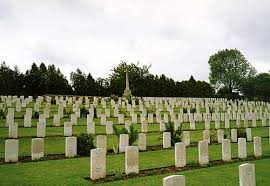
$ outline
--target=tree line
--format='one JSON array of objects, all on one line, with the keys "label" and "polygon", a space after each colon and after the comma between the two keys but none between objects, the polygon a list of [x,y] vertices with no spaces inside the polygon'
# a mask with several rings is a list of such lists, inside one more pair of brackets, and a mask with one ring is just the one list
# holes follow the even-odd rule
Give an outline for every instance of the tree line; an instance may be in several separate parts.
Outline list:
[{"label": "tree line", "polygon": [[133,96],[156,97],[225,97],[229,99],[238,99],[242,98],[252,100],[257,100],[270,101],[270,73],[261,73],[257,74],[256,70],[240,51],[236,49],[224,49],[210,56],[209,60],[210,72],[209,77],[210,83],[203,81],[195,80],[192,74],[189,80],[177,81],[164,75],[155,75],[149,72],[150,67],[134,63],[128,64],[122,61],[115,67],[111,71],[107,78],[98,78],[94,79],[90,73],[86,73],[78,68],[70,74],[70,81],[62,74],[59,68],[52,64],[47,66],[43,63],[39,65],[33,63],[30,68],[23,74],[16,66],[12,69],[3,62],[0,68],[0,95],[30,95],[35,96],[47,94],[94,96],[112,96],[110,95],[122,96],[125,88],[126,69],[128,69],[130,88]]},{"label": "tree line", "polygon": [[183,81],[176,81],[171,78],[169,78],[163,74],[159,76],[149,73],[149,67],[143,66],[141,68],[139,64],[128,64],[124,62],[120,62],[120,64],[114,68],[108,78],[100,78],[94,79],[90,73],[86,74],[82,70],[78,69],[70,73],[70,81],[61,73],[60,69],[55,67],[55,65],[50,65],[46,66],[43,62],[39,65],[33,63],[29,69],[23,74],[16,66],[12,69],[3,61],[0,68],[0,95],[23,95],[27,96],[30,95],[35,96],[47,94],[75,95],[102,96],[109,96],[111,95],[122,96],[125,88],[125,72],[126,68],[129,68],[129,77],[130,87],[133,96],[165,97],[212,97],[215,93],[214,88],[208,83],[204,81],[197,81],[191,76],[189,80]]}]

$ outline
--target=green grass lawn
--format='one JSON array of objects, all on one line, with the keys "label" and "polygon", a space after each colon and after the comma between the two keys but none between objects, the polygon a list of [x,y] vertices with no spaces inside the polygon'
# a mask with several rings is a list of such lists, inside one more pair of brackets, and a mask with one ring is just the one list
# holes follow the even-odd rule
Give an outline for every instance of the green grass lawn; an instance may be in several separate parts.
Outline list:
[{"label": "green grass lawn", "polygon": [[[56,160],[38,161],[24,163],[8,164],[0,165],[0,185],[93,185],[93,183],[84,179],[85,177],[89,177],[90,167],[89,157],[76,158]],[[187,185],[239,185],[238,180],[238,162],[233,164],[223,165],[195,170],[191,170],[175,173],[186,175],[186,181]],[[52,105],[50,116],[52,117],[47,120],[45,146],[45,155],[60,154],[65,154],[65,141],[63,123],[71,119],[65,118],[61,119],[61,127],[52,127],[53,119],[53,114],[57,113],[56,105]],[[170,149],[144,152],[140,152],[139,157],[140,170],[173,166],[174,164],[174,148]],[[18,132],[19,138],[19,156],[31,156],[31,139],[36,137],[36,127],[37,119],[32,119],[32,128],[23,128],[23,116],[26,110],[23,108],[22,112],[16,113],[16,117],[15,121],[19,126]],[[162,185],[162,178],[169,174],[151,176],[101,184],[104,185]],[[270,159],[252,161],[256,164],[257,181],[257,185],[270,185]],[[252,136],[258,136],[262,137],[262,147],[264,156],[270,156],[269,131],[269,127],[261,127],[261,121],[257,121],[257,128],[252,128]],[[124,154],[107,155],[107,174],[115,174],[115,171],[120,170],[124,173]],[[162,145],[161,135],[159,129],[159,124],[148,124],[147,146],[157,146]],[[5,140],[8,136],[8,129],[5,120],[0,120],[0,159],[4,158]],[[196,123],[196,131],[190,131],[191,142],[196,143],[203,139],[204,122]],[[209,160],[221,160],[221,144],[211,144],[209,147]],[[187,147],[187,163],[191,164],[198,163],[198,146]],[[86,122],[86,118],[78,118],[78,125],[73,127],[73,136],[87,131]],[[100,126],[100,119],[95,119],[96,125],[96,134],[106,134],[105,126]],[[112,149],[113,145],[117,145],[117,137],[114,135],[108,135],[108,149]],[[247,142],[247,152],[248,156],[253,156],[253,142]],[[232,157],[237,158],[237,143],[232,143]],[[189,123],[182,123],[182,130],[190,130]],[[225,136],[230,139],[230,129],[224,129]],[[115,122],[119,128],[125,125],[118,125],[116,117],[107,119]],[[141,124],[135,124],[134,128],[141,132]],[[211,133],[215,133],[213,121],[211,124]],[[236,128],[236,124],[233,120],[230,127]],[[154,113],[154,106],[147,111]],[[179,112],[179,108],[174,108],[175,112]],[[221,127],[224,128],[224,122],[221,122]],[[40,109],[43,113],[44,106]],[[138,112],[138,106],[135,111]],[[140,116],[137,121],[140,122]]]},{"label": "green grass lawn", "polygon": [[[46,127],[45,150],[45,154],[63,154],[65,151],[65,142],[64,131],[63,127]],[[31,139],[36,137],[36,127],[32,128],[27,128],[19,127],[19,156],[31,156]],[[160,139],[161,135],[159,131],[159,125],[149,125],[156,129],[147,134],[147,146],[153,146],[162,145],[162,140]],[[8,128],[0,128],[0,158],[4,158],[5,138],[8,137]],[[255,136],[267,137],[269,131],[268,127],[261,127],[259,128],[252,128],[252,135]],[[203,131],[201,130],[190,131],[191,142],[195,143],[203,139]],[[108,149],[112,149],[114,144],[115,147],[117,143],[117,137],[114,135],[108,135]],[[86,126],[73,126],[73,132],[75,136],[82,132],[86,132]],[[102,130],[105,130],[105,127],[100,125],[96,127],[97,129],[97,133],[103,133]],[[225,129],[225,134],[230,138],[230,129]],[[138,128],[140,124],[136,124],[134,128]],[[210,132],[215,132],[215,129]],[[119,125],[118,125],[118,127],[124,127]],[[135,144],[136,146],[137,142],[136,140]]]},{"label": "green grass lawn", "polygon": [[[75,158],[71,159],[35,162],[27,163],[21,163],[9,165],[1,165],[0,169],[1,185],[96,185],[91,182],[84,179],[85,177],[89,177],[89,158]],[[153,176],[149,176],[133,179],[116,181],[98,185],[105,185],[109,186],[116,185],[134,185],[138,186],[140,185],[155,186],[162,185],[162,178],[163,178],[169,175],[178,174],[182,174],[186,176],[186,181],[187,185],[214,185],[239,185],[238,170],[238,166],[243,163],[238,163],[216,166],[218,167],[212,167],[199,169],[167,174]],[[265,185],[266,186],[270,184],[270,166],[269,159],[262,160],[258,160],[249,162],[256,164],[256,175],[257,185],[261,186]],[[113,169],[118,167],[119,163],[115,162],[114,157],[108,157],[108,169]],[[151,154],[140,155],[140,164],[146,164],[145,167],[148,167],[149,157],[153,155]],[[123,159],[123,155],[118,155],[118,159]],[[158,157],[166,159],[166,153],[163,157]],[[154,165],[149,167],[155,167]]]}]

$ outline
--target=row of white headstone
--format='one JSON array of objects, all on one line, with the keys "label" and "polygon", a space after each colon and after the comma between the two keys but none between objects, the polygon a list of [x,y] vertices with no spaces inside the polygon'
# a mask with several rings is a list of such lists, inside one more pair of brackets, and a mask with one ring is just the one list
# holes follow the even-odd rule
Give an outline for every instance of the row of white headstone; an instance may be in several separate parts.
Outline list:
[{"label": "row of white headstone", "polygon": [[[239,167],[239,185],[242,186],[256,186],[256,179],[255,170],[255,166],[254,164],[246,163],[245,164],[241,164]],[[185,177],[184,175],[172,175],[164,178],[163,179],[163,186],[186,186],[186,182]]]},{"label": "row of white headstone", "polygon": [[[8,139],[6,140],[5,141],[5,162],[18,162],[19,152],[19,140],[17,139]],[[34,160],[42,159],[44,156],[44,138],[34,138],[33,140],[32,138],[31,149],[31,159]],[[68,157],[73,157],[77,155],[77,137],[66,137],[65,146],[65,156]]]},{"label": "row of white headstone", "polygon": [[[90,178],[93,180],[106,177],[106,149],[102,148],[91,149],[91,153],[90,160],[91,158],[90,173]],[[127,139],[128,140],[127,136],[122,136],[125,141],[125,144],[122,142],[121,150],[124,150],[125,154],[125,174],[135,173],[139,173],[139,147],[135,146],[127,146],[129,145],[123,146],[128,143]],[[175,144],[175,167],[186,167],[186,146],[184,142],[179,142]],[[209,164],[208,141],[199,141],[198,145],[199,163],[201,166]],[[232,160],[231,153],[231,141],[228,139],[222,139],[222,160],[227,162]],[[243,159],[247,158],[246,139],[244,138],[238,138],[238,158]],[[261,137],[254,137],[254,157],[262,157],[262,152]]]}]

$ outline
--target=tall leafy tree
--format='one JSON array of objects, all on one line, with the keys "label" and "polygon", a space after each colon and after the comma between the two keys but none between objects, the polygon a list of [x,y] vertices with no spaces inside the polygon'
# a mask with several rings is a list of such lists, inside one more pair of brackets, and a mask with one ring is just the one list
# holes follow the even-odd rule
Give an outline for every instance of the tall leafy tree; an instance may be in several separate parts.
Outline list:
[{"label": "tall leafy tree", "polygon": [[251,66],[251,65],[240,51],[236,49],[224,49],[226,50],[221,50],[217,53],[211,56],[210,57],[208,62],[210,66],[210,83],[216,86],[216,88],[220,88],[225,86],[228,87],[229,91],[231,95],[234,90],[239,90],[241,89],[241,85],[250,77],[255,76],[256,72],[255,68]]},{"label": "tall leafy tree", "polygon": [[243,86],[243,90],[244,96],[250,99],[256,99],[264,101],[270,101],[270,96],[269,98],[270,92],[270,73],[261,73],[256,76],[248,79]]},{"label": "tall leafy tree", "polygon": [[71,72],[70,78],[72,86],[73,89],[75,94],[78,95],[87,95],[87,84],[86,77],[85,73],[84,73],[78,68],[75,72]]},{"label": "tall leafy tree", "polygon": [[118,95],[122,95],[125,89],[125,87],[126,69],[128,69],[129,78],[130,84],[130,91],[131,89],[133,95],[141,95],[141,90],[144,89],[143,79],[147,76],[149,75],[149,68],[151,68],[144,65],[141,67],[139,67],[139,63],[137,64],[133,64],[135,63],[128,64],[125,62],[121,61],[121,63],[116,67],[112,69],[112,73],[110,76],[110,85],[112,93]]}]

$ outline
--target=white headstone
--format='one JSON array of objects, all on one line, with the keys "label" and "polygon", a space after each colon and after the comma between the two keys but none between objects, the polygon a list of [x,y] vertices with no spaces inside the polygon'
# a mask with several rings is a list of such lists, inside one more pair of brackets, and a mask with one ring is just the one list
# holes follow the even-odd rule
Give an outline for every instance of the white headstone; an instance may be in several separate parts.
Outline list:
[{"label": "white headstone", "polygon": [[16,139],[7,139],[9,140],[5,140],[5,162],[18,162],[18,157],[19,141]]},{"label": "white headstone", "polygon": [[231,143],[230,139],[223,139],[222,142],[222,160],[225,161],[231,161]]},{"label": "white headstone", "polygon": [[237,129],[231,129],[231,142],[235,142],[236,143],[238,138],[237,137]]},{"label": "white headstone", "polygon": [[38,122],[37,125],[37,137],[45,137],[46,131],[46,123],[44,122]]},{"label": "white headstone", "polygon": [[170,148],[171,146],[171,133],[169,132],[163,132],[163,148],[165,149],[166,148]]},{"label": "white headstone", "polygon": [[222,141],[224,138],[224,131],[222,129],[218,129],[217,132],[217,139],[218,143],[222,143]]},{"label": "white headstone", "polygon": [[252,141],[252,137],[251,128],[246,128],[246,133],[247,141]]},{"label": "white headstone", "polygon": [[129,135],[127,134],[120,134],[119,145],[119,151],[121,152],[125,152],[125,149],[128,145],[129,147]]},{"label": "white headstone", "polygon": [[254,156],[257,157],[261,157],[262,155],[262,148],[261,141],[261,137],[256,137],[258,136],[254,137]]},{"label": "white headstone", "polygon": [[39,159],[44,157],[44,139],[42,138],[34,138],[33,140],[32,138],[31,151],[31,156],[32,160],[34,160]]},{"label": "white headstone", "polygon": [[190,131],[183,131],[183,141],[186,145],[187,146],[191,145],[190,144]]},{"label": "white headstone", "polygon": [[127,174],[127,175],[131,173],[139,173],[139,148],[136,146],[127,146],[125,150],[125,174]]},{"label": "white headstone", "polygon": [[70,122],[65,122],[64,125],[64,136],[72,136],[72,128],[73,124]]},{"label": "white headstone", "polygon": [[243,159],[247,157],[246,142],[246,138],[238,138],[238,158]]},{"label": "white headstone", "polygon": [[90,177],[92,180],[96,180],[100,178],[106,178],[106,151],[102,148],[95,148],[97,149],[92,149],[90,152]]},{"label": "white headstone", "polygon": [[256,186],[255,170],[255,166],[254,164],[246,163],[239,166],[239,185],[242,186]]},{"label": "white headstone", "polygon": [[146,150],[146,133],[139,133],[139,138],[138,136],[139,140],[138,138],[138,144],[139,150],[143,150],[142,151]]},{"label": "white headstone", "polygon": [[68,157],[73,157],[77,155],[77,137],[66,137],[65,146],[65,156]]},{"label": "white headstone", "polygon": [[105,135],[97,135],[96,138],[96,147],[98,148],[102,148],[106,150],[107,152],[107,136]]},{"label": "white headstone", "polygon": [[90,121],[88,122],[87,123],[87,133],[90,134],[95,134],[95,122],[94,121]]},{"label": "white headstone", "polygon": [[9,123],[9,138],[18,138],[18,124],[16,123]]},{"label": "white headstone", "polygon": [[183,175],[170,175],[172,176],[168,176],[164,178],[163,179],[163,186],[184,186],[186,185],[185,180],[185,176]]},{"label": "white headstone", "polygon": [[53,126],[60,126],[60,115],[59,114],[55,114],[53,120]]},{"label": "white headstone", "polygon": [[181,142],[177,142],[179,143],[175,143],[175,166],[178,167],[182,167],[186,166],[186,147],[185,143]]},{"label": "white headstone", "polygon": [[113,121],[107,121],[106,124],[106,134],[113,134]]},{"label": "white headstone", "polygon": [[208,147],[208,145],[207,141],[199,141],[198,147],[199,155],[199,163],[200,165],[204,165],[209,163]]}]

